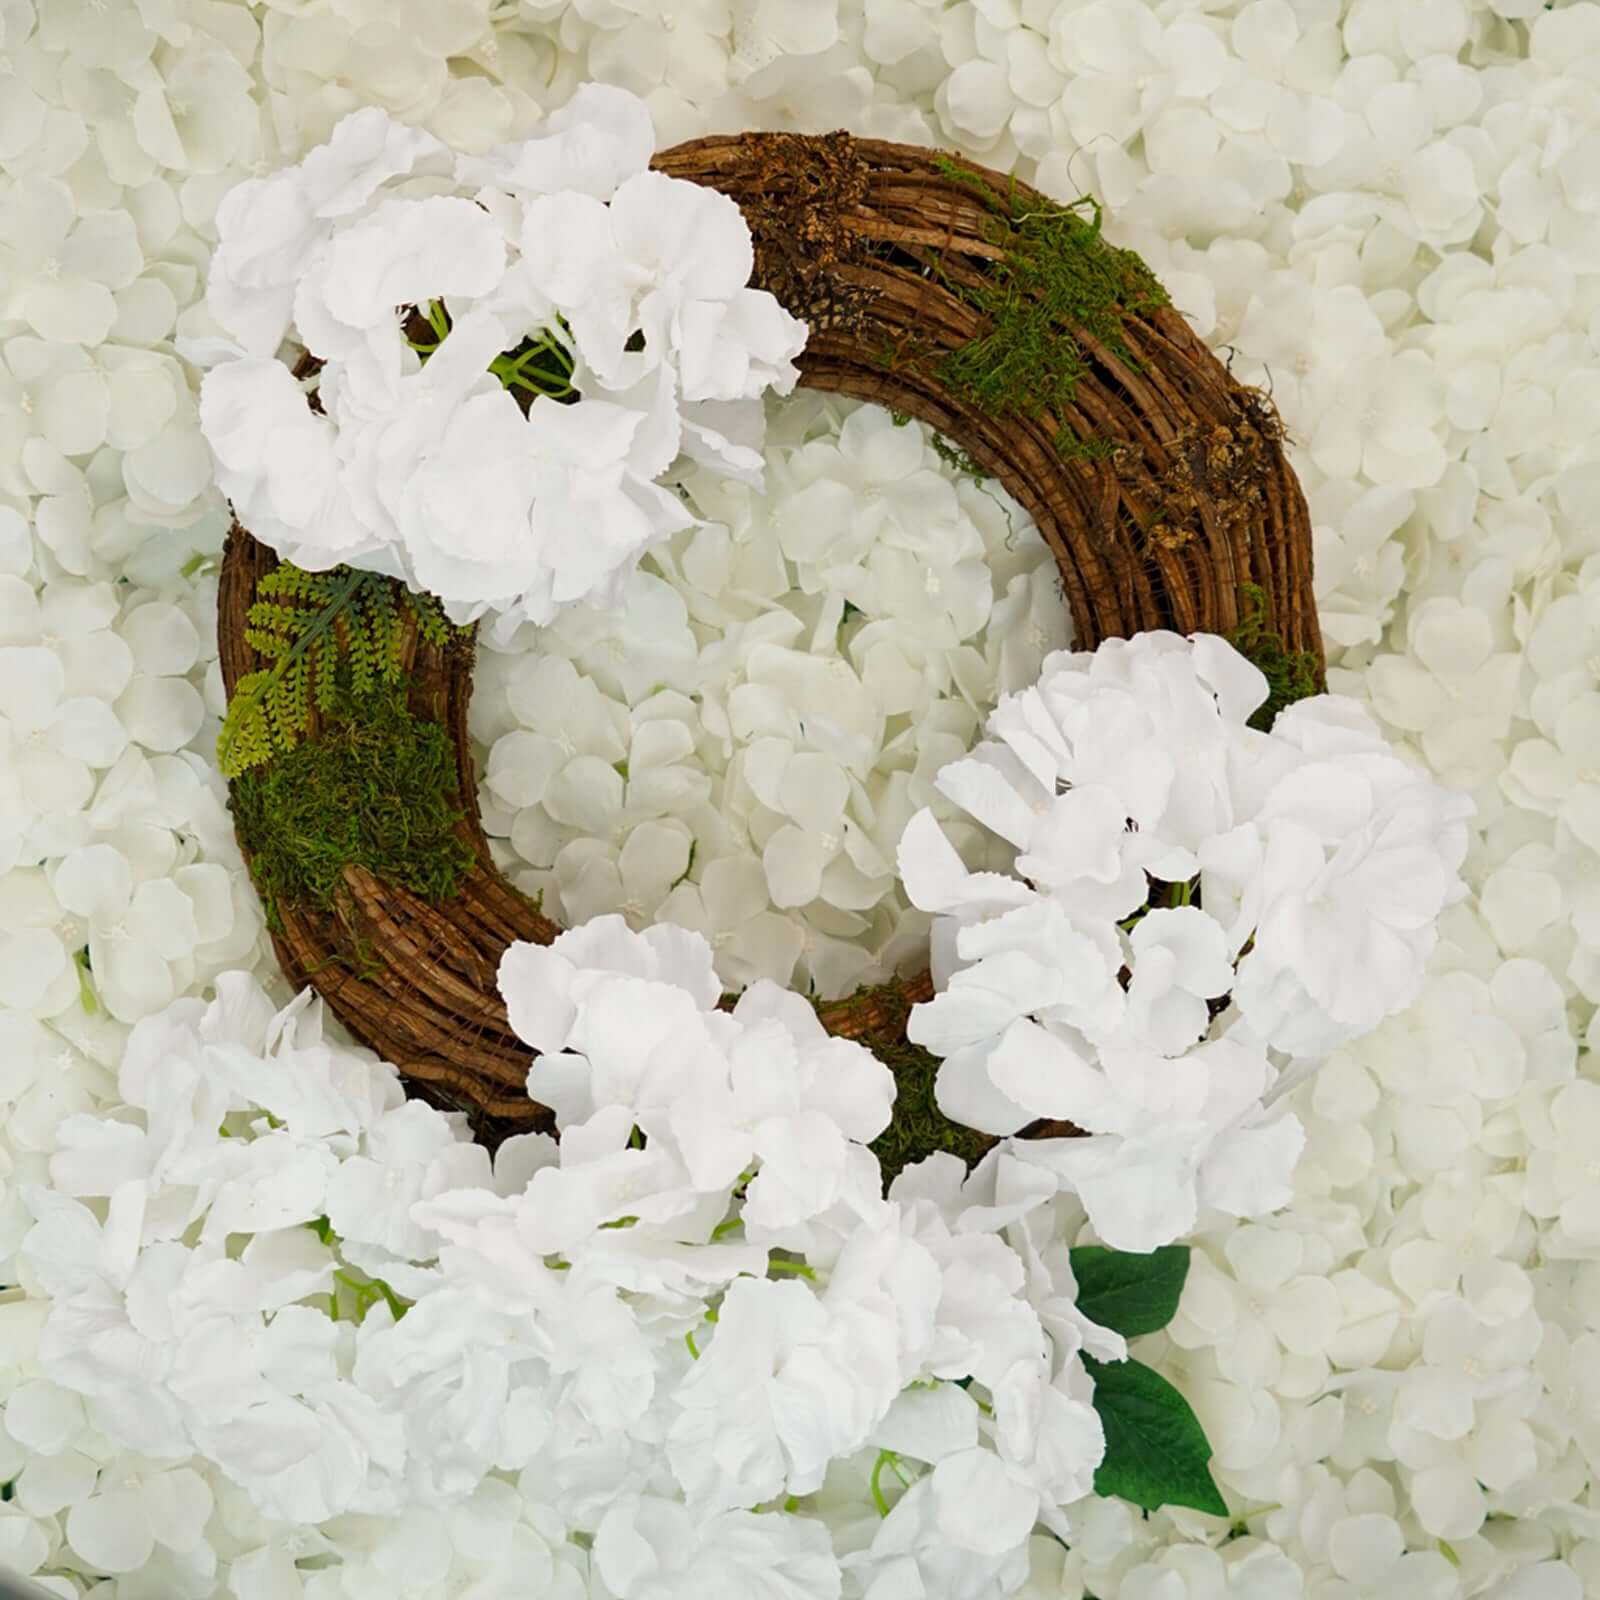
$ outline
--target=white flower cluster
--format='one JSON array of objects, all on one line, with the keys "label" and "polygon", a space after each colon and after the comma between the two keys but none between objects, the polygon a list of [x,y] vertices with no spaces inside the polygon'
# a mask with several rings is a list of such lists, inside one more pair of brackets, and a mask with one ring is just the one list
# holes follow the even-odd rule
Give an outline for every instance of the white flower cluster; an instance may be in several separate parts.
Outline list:
[{"label": "white flower cluster", "polygon": [[933,775],[970,747],[998,696],[1032,683],[1047,652],[1069,642],[1070,622],[1053,561],[1029,518],[999,486],[949,474],[922,426],[879,410],[805,393],[775,409],[768,432],[764,494],[702,468],[682,480],[699,525],[651,553],[629,581],[618,612],[578,605],[481,658],[471,725],[486,753],[480,807],[505,869],[564,926],[619,912],[635,927],[662,920],[699,930],[712,942],[722,983],[733,991],[761,978],[834,998],[926,961],[928,918],[910,907],[895,876],[895,851],[908,818],[936,801],[974,864],[1005,869],[1012,851],[938,800]]},{"label": "white flower cluster", "polygon": [[[574,599],[611,599],[642,549],[690,522],[681,501],[656,481],[681,454],[748,481],[758,479],[762,392],[792,390],[806,330],[767,293],[750,289],[753,244],[737,204],[714,190],[647,170],[655,139],[646,107],[622,90],[588,84],[533,138],[467,157],[374,107],[352,113],[296,167],[239,184],[220,203],[207,306],[231,341],[195,353],[215,362],[201,386],[200,417],[222,487],[243,525],[286,558],[312,571],[344,563],[389,573],[435,595],[458,623],[495,611],[504,624],[547,620]],[[277,353],[291,331],[320,363],[315,404]],[[405,337],[401,313],[412,306],[433,326],[429,344]]]},{"label": "white flower cluster", "polygon": [[911,900],[940,917],[933,929],[937,997],[913,1011],[908,1034],[940,1057],[939,1104],[955,1120],[1004,1136],[1039,1118],[1070,1121],[1092,1136],[1053,1146],[1047,1160],[1080,1196],[1097,1231],[1118,1248],[1149,1250],[1191,1231],[1203,1204],[1243,1218],[1287,1202],[1303,1134],[1292,1115],[1261,1121],[1280,1059],[1314,1062],[1414,1000],[1442,910],[1459,899],[1471,804],[1393,754],[1363,707],[1325,695],[1291,704],[1264,734],[1247,721],[1269,696],[1265,676],[1219,637],[1155,632],[1048,659],[1038,685],[1005,698],[987,722],[992,738],[939,772],[935,787],[1017,849],[1014,876],[968,871],[928,810],[912,818],[900,846],[900,867]]},{"label": "white flower cluster", "polygon": [[[59,1459],[85,1423],[150,1462],[205,1458],[263,1515],[302,1525],[469,1500],[490,1474],[512,1475],[542,1510],[543,1566],[579,1592],[588,1565],[572,1531],[591,1543],[593,1575],[614,1600],[690,1595],[713,1572],[790,1596],[837,1596],[846,1568],[869,1590],[884,1571],[913,1570],[940,1593],[957,1583],[1012,1587],[1026,1574],[1035,1524],[1066,1533],[1065,1506],[1087,1495],[1106,1443],[1080,1353],[1122,1360],[1124,1339],[1079,1314],[1052,1181],[998,1153],[969,1178],[955,1157],[936,1157],[902,1174],[887,1197],[867,1142],[889,1122],[892,1075],[861,1046],[826,1036],[807,1001],[763,982],[725,1013],[708,945],[697,933],[662,927],[640,934],[607,916],[542,947],[513,946],[500,971],[514,1027],[540,1054],[528,1088],[555,1108],[562,1136],[510,1139],[491,1162],[460,1121],[405,1098],[392,1067],[322,1037],[319,1003],[304,995],[280,1012],[247,974],[226,974],[212,1003],[186,999],[134,1029],[118,1073],[119,1112],[65,1118],[19,1259],[26,1283],[50,1299],[35,1351],[44,1375],[7,1406],[8,1430],[54,1445],[26,1463],[17,1487],[27,1504],[77,1467]],[[192,1551],[215,1491],[183,1468],[152,1518],[149,1485],[111,1488],[72,1511],[66,1532],[84,1561],[110,1575],[145,1569],[158,1543]]]},{"label": "white flower cluster", "polygon": [[[356,1328],[300,1303],[322,1296],[324,1307],[416,1290],[437,1243],[408,1220],[411,1203],[447,1188],[490,1180],[488,1154],[429,1107],[406,1101],[394,1069],[322,1038],[319,1004],[308,993],[281,1013],[247,974],[220,978],[215,1002],[185,999],[134,1028],[117,1073],[124,1114],[69,1116],[58,1128],[48,1186],[24,1196],[39,1220],[23,1243],[22,1267],[53,1299],[38,1353],[55,1382],[85,1397],[91,1417],[128,1447],[154,1459],[204,1455],[274,1516],[315,1523],[341,1511],[392,1508],[407,1459],[404,1418],[385,1412],[380,1395],[349,1380]],[[107,1571],[129,1571],[138,1562],[100,1561]]]}]

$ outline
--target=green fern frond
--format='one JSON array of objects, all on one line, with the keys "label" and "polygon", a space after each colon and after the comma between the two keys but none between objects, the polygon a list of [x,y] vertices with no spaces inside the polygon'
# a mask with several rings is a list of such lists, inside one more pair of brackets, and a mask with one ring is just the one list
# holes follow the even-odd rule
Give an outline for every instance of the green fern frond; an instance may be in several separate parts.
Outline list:
[{"label": "green fern frond", "polygon": [[349,569],[340,567],[326,572],[309,572],[288,563],[284,563],[258,580],[256,592],[258,601],[284,600],[302,607],[325,605],[336,596],[340,587],[340,579],[349,575]]},{"label": "green fern frond", "polygon": [[428,597],[410,596],[411,601],[426,601],[426,604],[413,605],[413,612],[416,617],[419,637],[429,644],[442,648],[456,631],[445,617],[437,602]]},{"label": "green fern frond", "polygon": [[292,643],[292,639],[285,635],[276,633],[269,630],[247,627],[245,631],[246,642],[259,654],[271,660],[286,654]]},{"label": "green fern frond", "polygon": [[334,710],[339,684],[339,655],[336,643],[330,635],[322,635],[312,648],[310,656],[314,700],[318,710],[325,714]]},{"label": "green fern frond", "polygon": [[272,733],[266,714],[266,697],[273,674],[266,670],[248,673],[238,681],[224,736],[228,739],[227,751],[235,770],[230,776],[268,762],[274,752]]},{"label": "green fern frond", "polygon": [[246,619],[245,640],[267,665],[238,682],[218,743],[218,760],[224,775],[231,779],[295,748],[310,729],[313,707],[324,714],[334,709],[342,689],[359,698],[402,683],[408,622],[425,642],[442,648],[463,632],[450,625],[436,599],[411,593],[392,579],[343,567],[312,574],[285,562],[259,579]]}]

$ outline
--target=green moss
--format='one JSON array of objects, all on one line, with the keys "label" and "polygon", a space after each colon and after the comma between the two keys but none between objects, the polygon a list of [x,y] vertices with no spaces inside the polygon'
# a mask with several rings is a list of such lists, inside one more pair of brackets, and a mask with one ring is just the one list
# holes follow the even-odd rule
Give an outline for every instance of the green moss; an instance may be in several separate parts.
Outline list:
[{"label": "green moss", "polygon": [[896,1097],[889,1126],[871,1146],[882,1167],[885,1186],[904,1168],[938,1151],[949,1151],[971,1167],[987,1152],[993,1141],[983,1134],[948,1120],[937,1106],[933,1087],[941,1061],[905,1039],[905,1027],[911,1008],[897,985],[860,991],[855,999],[867,997],[877,1000],[883,1024],[859,1040],[892,1070],[896,1081]]},{"label": "green moss", "polygon": [[977,1131],[948,1120],[938,1108],[934,1092],[935,1078],[941,1061],[909,1043],[898,1050],[880,1047],[876,1052],[895,1073],[897,1093],[890,1125],[871,1147],[880,1161],[886,1186],[903,1169],[941,1150],[958,1156],[970,1169],[988,1151],[993,1141]]},{"label": "green moss", "polygon": [[281,927],[280,904],[334,908],[346,865],[357,864],[381,879],[437,904],[455,894],[476,859],[469,845],[454,831],[465,815],[459,800],[455,749],[445,729],[408,711],[401,687],[384,687],[362,695],[338,689],[321,733],[260,769],[243,774],[233,783],[230,802],[241,844],[251,857],[251,872],[273,927]]},{"label": "green moss", "polygon": [[[1092,360],[1077,335],[1081,330],[1134,370],[1138,364],[1122,333],[1125,316],[1165,306],[1170,298],[1136,253],[1112,246],[1102,237],[1102,210],[1092,196],[1065,206],[1011,188],[1001,192],[984,176],[946,157],[935,161],[939,172],[973,190],[992,212],[985,241],[1004,252],[979,278],[956,277],[935,263],[940,279],[953,294],[986,317],[987,330],[944,358],[938,374],[951,389],[992,416],[1064,417]],[[1055,445],[1070,458],[1105,456],[1116,448],[1114,441],[1077,438],[1063,421]]]},{"label": "green moss", "polygon": [[1269,685],[1269,699],[1250,717],[1250,725],[1262,731],[1268,731],[1280,711],[1293,702],[1322,692],[1323,678],[1321,665],[1313,652],[1289,652],[1279,634],[1270,627],[1270,614],[1264,589],[1249,582],[1240,588],[1246,614],[1237,628],[1225,636],[1228,642],[1262,671]]},{"label": "green moss", "polygon": [[936,455],[960,474],[978,482],[986,481],[992,474],[967,450],[936,431],[930,431],[930,443]]}]

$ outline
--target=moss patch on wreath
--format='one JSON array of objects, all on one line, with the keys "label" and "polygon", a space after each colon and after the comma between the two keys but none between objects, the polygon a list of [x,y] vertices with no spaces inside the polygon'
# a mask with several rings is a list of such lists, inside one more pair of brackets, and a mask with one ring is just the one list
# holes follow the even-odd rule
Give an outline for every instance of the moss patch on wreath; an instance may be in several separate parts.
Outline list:
[{"label": "moss patch on wreath", "polygon": [[1236,629],[1223,637],[1262,672],[1268,682],[1269,697],[1248,721],[1260,731],[1269,731],[1278,714],[1288,705],[1323,692],[1323,670],[1314,652],[1288,650],[1280,634],[1270,626],[1270,612],[1265,591],[1258,584],[1246,583],[1240,590],[1245,615]]},{"label": "moss patch on wreath", "polygon": [[970,1170],[995,1143],[989,1136],[948,1119],[939,1109],[935,1096],[935,1080],[942,1061],[913,1044],[888,1045],[879,1043],[873,1051],[893,1072],[896,1083],[896,1097],[889,1127],[870,1145],[882,1168],[885,1187],[905,1168],[941,1151],[958,1156]]},{"label": "moss patch on wreath", "polygon": [[[1092,196],[1067,206],[1016,190],[1001,197],[987,179],[941,157],[935,168],[974,189],[995,209],[985,240],[1005,252],[989,271],[969,279],[942,273],[942,281],[958,298],[988,318],[989,330],[951,353],[941,364],[940,376],[955,391],[992,416],[1018,411],[1035,418],[1046,413],[1063,418],[1092,360],[1077,335],[1081,330],[1134,370],[1139,365],[1123,336],[1124,317],[1168,305],[1170,297],[1140,257],[1103,239],[1103,209]],[[1063,421],[1055,445],[1065,456],[1107,454],[1111,442],[1079,439]]]},{"label": "moss patch on wreath", "polygon": [[[941,358],[936,376],[954,393],[990,416],[1054,417],[1060,422],[1054,446],[1067,459],[1101,459],[1117,448],[1115,441],[1080,437],[1065,420],[1080,381],[1091,370],[1092,358],[1078,334],[1085,334],[1135,371],[1140,366],[1122,334],[1125,317],[1170,304],[1168,294],[1137,253],[1111,245],[1102,234],[1103,211],[1092,196],[1065,206],[1016,186],[998,190],[988,176],[942,155],[933,162],[937,172],[971,190],[992,213],[983,236],[1002,256],[984,266],[969,258],[952,267],[939,252],[930,252],[929,271],[953,296],[986,318],[986,330]],[[889,351],[882,356],[886,365],[899,366],[907,352]]]},{"label": "moss patch on wreath", "polygon": [[[855,1038],[890,1069],[895,1078],[896,1092],[889,1125],[870,1147],[881,1165],[885,1187],[905,1168],[943,1150],[955,1155],[972,1168],[995,1143],[989,1136],[949,1120],[939,1109],[935,1095],[935,1082],[941,1060],[905,1038],[912,1005],[898,985],[888,984],[860,989],[850,996],[851,1003],[869,1001],[874,1024]],[[839,1004],[835,1001],[823,1002],[811,997],[819,1012]]]},{"label": "moss patch on wreath", "polygon": [[364,694],[337,688],[318,736],[235,778],[229,798],[238,836],[272,928],[282,930],[281,904],[332,910],[337,906],[345,867],[353,864],[434,904],[455,896],[477,857],[456,830],[466,813],[459,801],[455,747],[445,728],[408,710],[403,685],[382,685]]}]

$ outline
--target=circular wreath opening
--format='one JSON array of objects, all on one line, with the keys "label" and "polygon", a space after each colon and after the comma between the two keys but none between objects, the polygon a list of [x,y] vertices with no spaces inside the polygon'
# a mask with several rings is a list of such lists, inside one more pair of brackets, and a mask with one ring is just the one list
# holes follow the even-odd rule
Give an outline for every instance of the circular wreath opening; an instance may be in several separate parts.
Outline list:
[{"label": "circular wreath opening", "polygon": [[[1093,202],[1064,207],[1007,177],[933,150],[833,135],[753,134],[697,140],[656,155],[656,170],[721,190],[741,206],[755,245],[753,284],[810,326],[799,382],[914,416],[946,438],[962,465],[998,479],[1031,515],[1055,558],[1079,650],[1152,629],[1224,634],[1266,670],[1276,703],[1322,687],[1323,657],[1312,592],[1310,520],[1269,400],[1235,381],[1176,311],[1139,257],[1107,243]],[[415,1094],[466,1115],[481,1142],[554,1126],[551,1112],[527,1098],[528,1048],[512,1031],[495,979],[502,952],[519,939],[548,945],[563,931],[496,871],[475,805],[476,777],[467,729],[475,644],[427,599],[368,572],[298,573],[235,524],[225,550],[219,593],[219,653],[230,700],[283,649],[261,625],[278,608],[345,662],[341,674],[314,672],[308,652],[297,655],[307,722],[294,750],[231,780],[236,832],[267,910],[277,957],[292,984],[314,987],[356,1038],[398,1066]],[[897,1074],[896,1120],[881,1142],[886,1173],[938,1146],[973,1160],[991,1140],[943,1120],[932,1100],[935,1060],[905,1038],[908,1013],[934,992],[926,973],[817,1006],[828,1031],[864,1042]],[[1069,1130],[1038,1123],[1038,1137]]]}]

